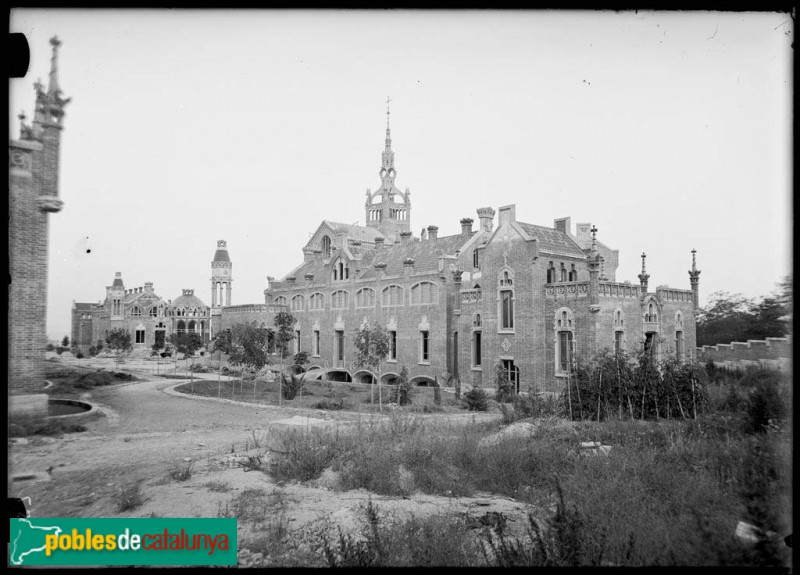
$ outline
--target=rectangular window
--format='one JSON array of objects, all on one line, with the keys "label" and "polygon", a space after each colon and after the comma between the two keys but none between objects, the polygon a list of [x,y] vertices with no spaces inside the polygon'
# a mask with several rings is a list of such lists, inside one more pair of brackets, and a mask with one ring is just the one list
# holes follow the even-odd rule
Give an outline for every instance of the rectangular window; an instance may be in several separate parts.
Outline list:
[{"label": "rectangular window", "polygon": [[684,340],[682,331],[676,331],[675,347],[676,351],[676,358],[679,364],[683,362],[684,352]]},{"label": "rectangular window", "polygon": [[295,332],[295,343],[294,347],[295,349],[295,353],[299,353],[301,348],[300,339],[301,332],[297,329]]},{"label": "rectangular window", "polygon": [[503,290],[500,292],[501,298],[501,329],[514,329],[514,317],[512,290]]},{"label": "rectangular window", "polygon": [[312,351],[314,356],[320,356],[320,333],[318,329],[313,332],[313,347]]},{"label": "rectangular window", "polygon": [[573,332],[559,332],[559,354],[558,363],[559,371],[563,373],[568,372],[573,360],[574,350]]},{"label": "rectangular window", "polygon": [[502,360],[502,366],[506,377],[509,382],[513,385],[516,392],[519,392],[519,370],[514,364],[513,360]]},{"label": "rectangular window", "polygon": [[623,351],[623,339],[624,331],[615,331],[615,335],[614,350],[617,354]]},{"label": "rectangular window", "polygon": [[390,347],[389,360],[397,360],[397,331],[390,331]]},{"label": "rectangular window", "polygon": [[482,364],[481,348],[482,344],[482,331],[474,331],[473,334],[473,354],[472,352],[473,363],[472,361],[474,367],[480,367]]},{"label": "rectangular window", "polygon": [[338,329],[335,333],[335,345],[336,349],[335,352],[335,356],[337,363],[337,367],[341,367],[344,361],[344,331]]},{"label": "rectangular window", "polygon": [[420,363],[429,362],[429,331],[420,331]]},{"label": "rectangular window", "polygon": [[135,343],[145,343],[145,330],[136,330],[135,333]]}]

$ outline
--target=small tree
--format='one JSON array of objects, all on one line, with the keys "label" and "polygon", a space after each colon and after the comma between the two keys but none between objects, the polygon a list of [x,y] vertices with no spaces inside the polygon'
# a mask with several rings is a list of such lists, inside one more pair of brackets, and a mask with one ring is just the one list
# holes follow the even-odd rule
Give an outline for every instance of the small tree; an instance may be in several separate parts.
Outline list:
[{"label": "small tree", "polygon": [[377,373],[379,396],[379,407],[382,412],[382,398],[381,375],[380,364],[389,355],[390,349],[390,337],[388,332],[378,324],[371,328],[365,325],[355,331],[354,344],[356,348],[356,364],[360,367],[369,369]]},{"label": "small tree", "polygon": [[[231,330],[229,359],[232,363],[244,366],[256,373],[268,363],[268,349],[273,336],[272,331],[268,328],[261,328],[245,324],[235,324]],[[254,400],[256,395],[256,378],[254,374],[253,381]]]},{"label": "small tree", "polygon": [[[274,333],[274,343],[280,353],[281,365],[281,373],[284,369],[284,358],[287,353],[289,342],[294,339],[294,326],[297,320],[288,312],[283,311],[276,314],[274,321],[275,330]],[[279,389],[279,404],[281,403],[282,393],[282,389]],[[282,387],[282,379],[279,377],[279,386]]]},{"label": "small tree", "polygon": [[193,357],[196,351],[200,349],[203,345],[203,338],[198,333],[192,332],[185,332],[183,333],[173,333],[170,338],[171,343],[175,346],[176,351],[184,354],[184,359],[190,359],[190,380],[193,393],[193,377],[194,373],[193,366]]},{"label": "small tree", "polygon": [[70,338],[68,336],[64,336],[64,337],[62,340],[62,347],[66,347],[65,348],[69,347]]},{"label": "small tree", "polygon": [[119,361],[122,355],[130,353],[132,350],[132,340],[130,332],[121,328],[117,328],[110,331],[106,339],[106,343],[108,347],[115,355],[115,364],[118,370]]},{"label": "small tree", "polygon": [[95,346],[96,350],[96,353],[99,355],[104,348],[104,344],[103,340],[98,340]]},{"label": "small tree", "polygon": [[403,366],[398,377],[395,381],[396,386],[390,401],[401,406],[412,404],[412,398],[414,394],[414,388],[408,380],[408,372],[407,367]]}]

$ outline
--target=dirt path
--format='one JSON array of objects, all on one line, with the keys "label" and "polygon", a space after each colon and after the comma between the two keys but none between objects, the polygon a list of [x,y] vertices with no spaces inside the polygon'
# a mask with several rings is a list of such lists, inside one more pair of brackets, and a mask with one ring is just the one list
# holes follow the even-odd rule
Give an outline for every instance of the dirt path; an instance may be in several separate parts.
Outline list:
[{"label": "dirt path", "polygon": [[[280,497],[292,529],[301,529],[324,517],[344,527],[355,525],[355,515],[369,497],[386,511],[421,515],[449,513],[500,511],[521,524],[525,510],[522,504],[509,499],[482,494],[472,498],[450,498],[416,494],[409,498],[376,496],[362,491],[334,492],[318,482],[317,486],[296,484],[278,485],[266,474],[229,466],[231,454],[255,453],[253,434],[268,440],[269,424],[300,414],[318,418],[325,417],[341,423],[382,417],[343,412],[325,413],[313,410],[191,399],[170,390],[186,381],[158,378],[94,389],[87,399],[100,407],[103,415],[88,424],[87,432],[67,434],[59,438],[29,438],[27,442],[9,444],[9,476],[32,475],[33,480],[9,481],[9,495],[29,498],[32,517],[138,517],[154,515],[165,517],[213,517],[230,512],[229,503],[239,492],[259,490],[267,497]],[[145,502],[131,512],[118,510],[121,489],[138,483]],[[174,481],[169,471],[192,464],[192,477],[186,481]],[[473,414],[444,416],[450,421],[475,421]],[[142,374],[135,366],[125,366],[126,371]],[[497,418],[484,413],[481,418]]]}]

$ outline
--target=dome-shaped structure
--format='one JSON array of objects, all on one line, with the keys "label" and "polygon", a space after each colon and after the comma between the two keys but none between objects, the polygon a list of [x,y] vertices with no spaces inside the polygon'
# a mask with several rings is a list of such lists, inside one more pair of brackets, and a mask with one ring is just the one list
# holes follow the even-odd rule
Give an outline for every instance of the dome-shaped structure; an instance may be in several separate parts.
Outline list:
[{"label": "dome-shaped structure", "polygon": [[[230,262],[229,255],[227,249],[224,245],[222,247],[218,247],[213,258],[213,262]],[[220,243],[225,243],[223,242],[217,242]]]},{"label": "dome-shaped structure", "polygon": [[121,276],[121,272],[116,272],[115,274],[115,278],[113,282],[112,286],[117,287],[124,287],[123,281]]},{"label": "dome-shaped structure", "polygon": [[170,307],[177,308],[189,308],[204,309],[208,307],[201,301],[199,297],[195,296],[193,289],[182,289],[182,295],[173,300]]}]

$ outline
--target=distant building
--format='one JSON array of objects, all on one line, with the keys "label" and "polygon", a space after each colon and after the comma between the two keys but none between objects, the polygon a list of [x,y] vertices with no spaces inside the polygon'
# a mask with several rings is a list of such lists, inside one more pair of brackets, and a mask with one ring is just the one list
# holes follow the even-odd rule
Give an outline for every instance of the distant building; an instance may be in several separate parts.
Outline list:
[{"label": "distant building", "polygon": [[156,342],[168,341],[172,334],[191,332],[201,335],[205,341],[209,342],[211,323],[211,309],[196,296],[193,289],[184,289],[182,295],[173,300],[165,300],[154,292],[153,283],[146,283],[141,287],[126,289],[118,271],[111,286],[106,286],[106,298],[98,303],[73,303],[72,314],[72,343],[85,352],[99,341],[104,342],[112,329],[124,329],[130,332],[134,351],[150,350]]},{"label": "distant building", "polygon": [[47,90],[39,80],[34,85],[36,96],[34,116],[31,125],[26,124],[24,113],[20,114],[20,136],[9,141],[9,239],[10,275],[8,305],[9,392],[13,395],[39,392],[43,389],[45,349],[47,344],[46,332],[48,256],[48,214],[59,212],[64,204],[59,198],[60,143],[66,104],[71,100],[63,98],[58,79],[58,48],[62,43],[55,37],[50,40],[52,48],[51,65]]}]

